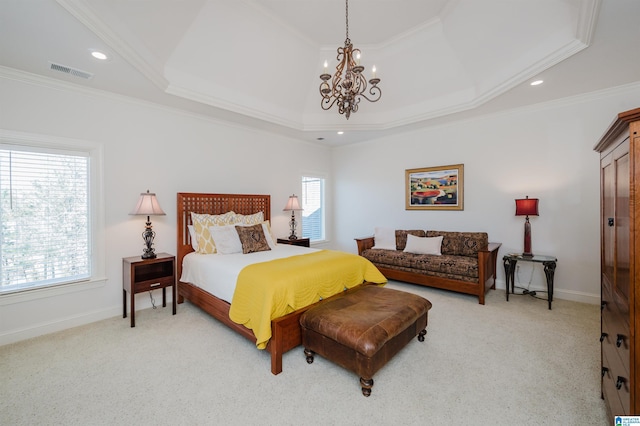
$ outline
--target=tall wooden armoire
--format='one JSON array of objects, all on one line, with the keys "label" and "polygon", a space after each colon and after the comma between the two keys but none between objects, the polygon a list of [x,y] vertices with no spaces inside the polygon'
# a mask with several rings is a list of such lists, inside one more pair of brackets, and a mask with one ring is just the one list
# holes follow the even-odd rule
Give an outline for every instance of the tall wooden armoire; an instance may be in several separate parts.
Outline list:
[{"label": "tall wooden armoire", "polygon": [[640,253],[640,108],[620,113],[594,148],[600,154],[601,192],[601,339],[602,396],[605,400],[609,415],[640,415],[640,337],[637,333],[640,329],[640,308],[640,265],[635,262]]}]

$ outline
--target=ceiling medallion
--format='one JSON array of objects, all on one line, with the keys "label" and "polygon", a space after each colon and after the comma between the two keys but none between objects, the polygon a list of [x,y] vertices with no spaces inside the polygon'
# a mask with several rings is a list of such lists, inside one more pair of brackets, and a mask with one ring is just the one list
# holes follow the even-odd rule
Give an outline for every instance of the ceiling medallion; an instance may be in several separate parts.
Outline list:
[{"label": "ceiling medallion", "polygon": [[[377,102],[381,96],[381,91],[377,84],[381,81],[376,76],[376,67],[372,68],[373,77],[369,81],[370,86],[368,93],[371,98],[365,93],[367,89],[367,80],[362,74],[364,67],[360,65],[361,50],[354,48],[349,38],[348,15],[348,0],[346,0],[346,37],[344,47],[338,47],[337,52],[338,65],[336,67],[336,71],[333,77],[327,73],[327,62],[324,63],[324,72],[320,77],[322,81],[319,88],[322,98],[321,105],[324,110],[328,110],[337,103],[339,113],[345,115],[347,119],[358,110],[358,106],[362,98],[372,102]],[[331,78],[331,87],[328,83]]]}]

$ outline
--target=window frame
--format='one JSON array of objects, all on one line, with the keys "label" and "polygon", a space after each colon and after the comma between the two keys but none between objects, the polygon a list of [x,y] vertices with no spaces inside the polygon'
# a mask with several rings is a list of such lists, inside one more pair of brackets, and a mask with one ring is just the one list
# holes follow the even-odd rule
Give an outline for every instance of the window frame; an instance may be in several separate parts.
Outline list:
[{"label": "window frame", "polygon": [[[310,238],[310,243],[315,244],[328,242],[327,215],[327,177],[323,173],[311,172],[306,173],[304,172],[300,174],[301,200],[301,207],[303,206],[303,202],[302,198],[304,193],[303,189],[304,183],[303,184],[305,178],[313,178],[322,180],[322,195],[321,199],[322,219],[322,224],[323,238],[315,240]],[[301,222],[301,232],[304,237],[304,217],[301,212],[300,224]]]},{"label": "window frame", "polygon": [[50,283],[36,286],[5,291],[0,291],[0,305],[30,300],[78,291],[86,290],[87,288],[105,285],[106,281],[105,266],[104,217],[103,157],[103,149],[102,144],[90,141],[11,131],[0,129],[0,146],[9,149],[13,148],[44,152],[66,154],[74,154],[81,153],[89,158],[89,220],[90,274],[87,279],[57,283]]}]

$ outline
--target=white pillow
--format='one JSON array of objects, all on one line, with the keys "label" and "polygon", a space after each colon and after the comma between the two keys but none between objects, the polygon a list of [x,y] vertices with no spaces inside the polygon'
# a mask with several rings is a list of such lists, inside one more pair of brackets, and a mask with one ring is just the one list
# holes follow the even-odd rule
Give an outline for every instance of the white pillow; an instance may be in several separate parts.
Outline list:
[{"label": "white pillow", "polygon": [[396,250],[395,230],[390,228],[377,227],[375,228],[374,243],[374,247],[371,249],[379,249]]},{"label": "white pillow", "polygon": [[198,249],[198,243],[197,236],[194,225],[188,225],[188,231],[190,236],[192,249],[193,248],[197,253]]},{"label": "white pillow", "polygon": [[262,222],[263,232],[264,230],[265,237],[269,246],[272,250],[276,248],[276,243],[274,239],[273,234],[270,227],[270,223],[267,219],[267,221]]},{"label": "white pillow", "polygon": [[431,237],[419,237],[409,234],[408,233],[406,246],[403,252],[418,254],[422,254],[441,255],[441,247],[443,236]]},{"label": "white pillow", "polygon": [[213,240],[217,251],[221,254],[225,254],[242,253],[242,245],[239,237],[234,225],[227,225],[223,226],[212,226],[208,228]]}]

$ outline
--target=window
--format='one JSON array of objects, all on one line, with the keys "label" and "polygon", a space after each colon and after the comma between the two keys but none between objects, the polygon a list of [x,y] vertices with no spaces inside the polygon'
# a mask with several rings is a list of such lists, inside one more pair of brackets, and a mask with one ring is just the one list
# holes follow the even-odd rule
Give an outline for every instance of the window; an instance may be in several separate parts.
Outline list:
[{"label": "window", "polygon": [[0,293],[8,293],[16,291],[89,280],[103,267],[96,267],[97,242],[96,233],[97,215],[92,215],[92,196],[99,196],[93,177],[97,177],[98,164],[92,172],[93,162],[99,158],[99,150],[90,149],[78,150],[71,147],[53,148],[42,143],[14,144],[0,133]]},{"label": "window", "polygon": [[325,239],[325,218],[324,195],[324,178],[316,177],[302,176],[302,194],[301,199],[303,211],[302,214],[302,233],[303,237],[308,238],[312,241],[320,241]]}]

